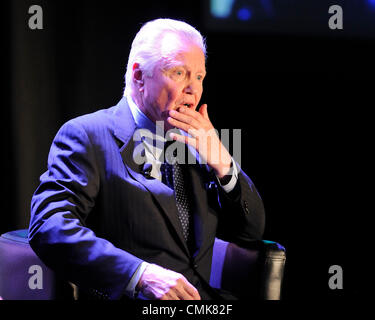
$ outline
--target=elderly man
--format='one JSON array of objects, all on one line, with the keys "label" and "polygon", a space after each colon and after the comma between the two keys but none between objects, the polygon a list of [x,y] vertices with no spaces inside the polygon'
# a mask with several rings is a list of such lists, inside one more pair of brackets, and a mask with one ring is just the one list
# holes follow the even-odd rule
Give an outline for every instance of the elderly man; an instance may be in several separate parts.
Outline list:
[{"label": "elderly man", "polygon": [[[205,43],[199,32],[187,23],[169,19],[158,19],[144,24],[134,39],[128,61],[124,96],[116,106],[70,120],[58,132],[52,144],[48,160],[48,170],[41,177],[39,186],[33,195],[29,236],[30,245],[45,263],[66,279],[77,285],[83,293],[112,299],[129,298],[179,300],[214,299],[230,295],[215,291],[209,284],[213,245],[216,236],[234,242],[261,238],[264,228],[264,210],[262,202],[252,182],[239,167],[216,135],[210,135],[210,143],[203,147],[201,143],[214,128],[208,116],[206,104],[197,109],[203,90],[203,80],[205,76]],[[200,160],[192,164],[182,164],[186,157],[173,156],[174,161],[165,161],[163,144],[167,140],[177,140],[172,145],[186,146],[186,154]]]}]

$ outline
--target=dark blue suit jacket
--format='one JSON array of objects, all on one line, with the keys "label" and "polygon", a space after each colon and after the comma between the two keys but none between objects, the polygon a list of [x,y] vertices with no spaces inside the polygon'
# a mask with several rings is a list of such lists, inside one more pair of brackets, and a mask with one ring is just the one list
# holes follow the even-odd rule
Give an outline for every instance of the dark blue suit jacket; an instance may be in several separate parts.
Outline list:
[{"label": "dark blue suit jacket", "polygon": [[133,159],[135,122],[124,97],[116,106],[70,120],[61,127],[52,144],[48,159],[48,169],[40,178],[40,184],[32,197],[29,242],[33,249],[46,264],[82,289],[113,299],[120,298],[130,279],[142,261],[154,263],[183,274],[198,290],[202,290],[202,281],[209,283],[213,245],[215,235],[230,241],[260,239],[264,229],[264,210],[262,202],[252,182],[241,169],[235,189],[227,195],[219,186],[212,172],[204,165],[189,165],[189,182],[194,200],[194,229],[198,250],[191,253],[184,240],[172,190],[157,180],[143,175],[142,165],[137,165]]}]

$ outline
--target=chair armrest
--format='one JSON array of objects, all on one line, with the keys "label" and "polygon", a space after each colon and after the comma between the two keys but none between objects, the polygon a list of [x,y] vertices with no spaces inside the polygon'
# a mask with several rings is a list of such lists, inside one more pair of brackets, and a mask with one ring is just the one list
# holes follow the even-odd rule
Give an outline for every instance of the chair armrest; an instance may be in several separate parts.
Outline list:
[{"label": "chair armrest", "polygon": [[[0,295],[3,299],[10,300],[53,300],[57,299],[68,300],[73,300],[73,290],[67,281],[56,276],[55,272],[46,266],[34,252],[28,242],[28,229],[21,229],[8,232],[0,235]],[[39,283],[40,287],[31,289],[29,281],[36,278],[29,271],[31,266],[40,266],[40,271],[41,279]]]},{"label": "chair armrest", "polygon": [[262,249],[260,258],[258,262],[260,265],[261,270],[260,291],[260,298],[267,300],[280,300],[281,296],[282,283],[283,279],[286,259],[286,252],[284,247],[279,244],[275,242],[263,240],[264,247]]},{"label": "chair armrest", "polygon": [[261,240],[257,240],[236,244],[217,239],[215,239],[210,284],[214,287],[229,291],[242,299],[249,297],[268,300],[279,300],[281,296],[281,289],[286,258],[285,248],[276,242]]}]

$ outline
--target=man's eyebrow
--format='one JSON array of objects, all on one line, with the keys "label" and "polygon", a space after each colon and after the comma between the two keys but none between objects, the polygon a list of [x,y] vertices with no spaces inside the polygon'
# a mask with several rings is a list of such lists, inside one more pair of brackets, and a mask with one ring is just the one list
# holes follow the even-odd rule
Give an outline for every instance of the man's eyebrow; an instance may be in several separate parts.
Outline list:
[{"label": "man's eyebrow", "polygon": [[[182,63],[177,63],[173,65],[172,64],[170,68],[172,69],[177,67],[181,67],[185,68],[185,69],[190,71],[189,67],[186,65]],[[201,73],[206,74],[206,71],[204,69],[200,69],[195,73]]]}]

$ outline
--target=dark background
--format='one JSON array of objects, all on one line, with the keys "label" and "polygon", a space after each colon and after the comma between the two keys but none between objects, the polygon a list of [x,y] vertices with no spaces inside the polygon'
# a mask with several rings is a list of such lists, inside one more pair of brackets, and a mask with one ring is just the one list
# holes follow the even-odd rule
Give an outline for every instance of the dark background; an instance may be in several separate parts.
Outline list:
[{"label": "dark background", "polygon": [[[216,30],[207,21],[205,1],[46,1],[8,0],[3,2],[4,54],[2,72],[5,79],[2,103],[3,171],[3,203],[0,233],[28,227],[31,196],[38,184],[38,178],[46,169],[47,156],[53,137],[64,122],[74,117],[116,104],[122,96],[126,63],[132,39],[143,23],[158,17],[181,19],[193,25],[207,37],[208,55],[204,95],[201,101],[208,104],[210,118],[217,128],[242,128],[242,167],[255,183],[264,201],[267,215],[265,238],[279,242],[287,248],[287,263],[283,295],[285,299],[331,299],[347,297],[362,297],[361,287],[364,253],[362,241],[368,210],[363,206],[368,193],[364,183],[368,179],[365,164],[369,147],[370,112],[374,82],[374,35],[372,31],[353,36],[345,33],[345,7],[344,12],[344,30],[328,30],[328,7],[341,1],[321,1],[323,18],[317,20],[325,23],[323,35],[318,25],[316,35],[312,26],[305,35],[301,30],[281,32],[283,20],[271,30],[254,32],[248,27]],[[328,289],[328,267],[335,264],[341,265],[344,271],[344,290],[333,290]],[[29,30],[28,25],[28,8],[35,3],[43,8],[43,30]],[[368,31],[359,17],[350,19]],[[293,15],[286,20],[293,26]],[[304,11],[308,22],[310,12]]]}]

